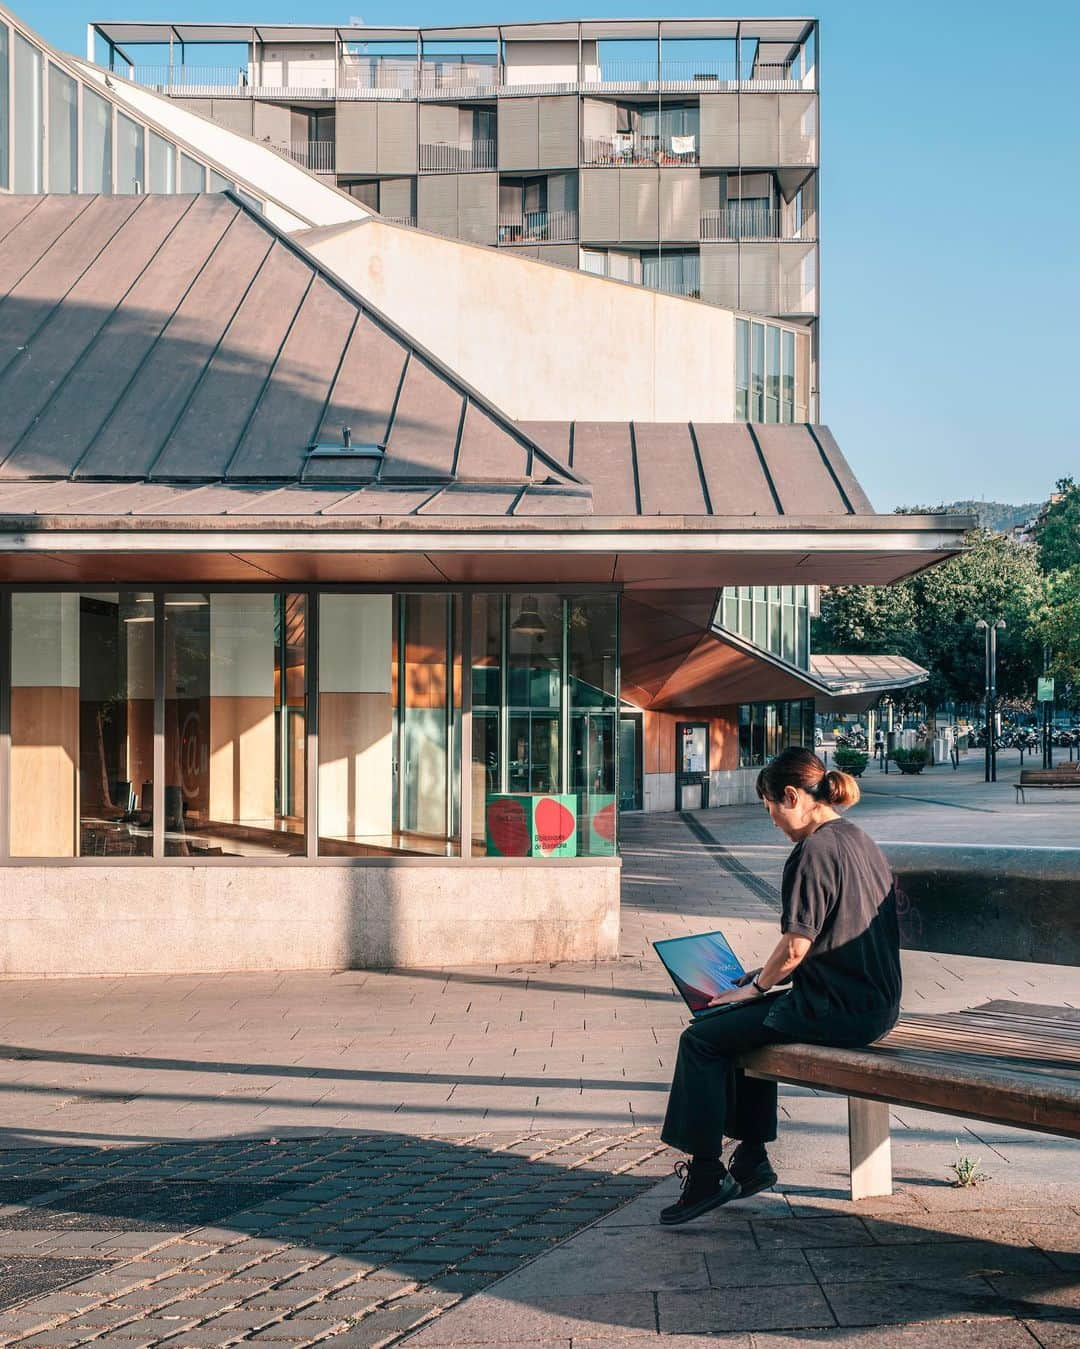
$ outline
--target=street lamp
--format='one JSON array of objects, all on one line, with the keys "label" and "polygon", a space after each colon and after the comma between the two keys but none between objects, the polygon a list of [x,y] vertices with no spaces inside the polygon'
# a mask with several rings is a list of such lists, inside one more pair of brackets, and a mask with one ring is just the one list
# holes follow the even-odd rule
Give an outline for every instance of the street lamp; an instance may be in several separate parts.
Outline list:
[{"label": "street lamp", "polygon": [[995,722],[997,643],[997,632],[1005,630],[1006,624],[1002,618],[991,623],[981,618],[975,625],[976,630],[984,633],[985,645],[985,711],[986,721],[985,782],[996,782],[996,731]]}]

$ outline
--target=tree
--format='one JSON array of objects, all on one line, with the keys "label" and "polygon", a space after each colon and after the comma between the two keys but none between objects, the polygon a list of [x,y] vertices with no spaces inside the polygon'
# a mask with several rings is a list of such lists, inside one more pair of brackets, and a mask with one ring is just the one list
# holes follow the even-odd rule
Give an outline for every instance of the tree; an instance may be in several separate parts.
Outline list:
[{"label": "tree", "polygon": [[1037,635],[1051,650],[1051,670],[1058,682],[1056,693],[1058,702],[1067,700],[1066,689],[1080,690],[1080,564],[1069,569],[1053,571],[1046,579],[1041,603],[1034,614],[1034,624]]},{"label": "tree", "polygon": [[1035,533],[1041,567],[1047,572],[1062,571],[1080,566],[1080,487],[1070,476],[1057,480],[1055,493],[1038,524]]},{"label": "tree", "polygon": [[814,642],[817,649],[848,653],[900,654],[927,668],[930,675],[923,694],[931,713],[947,701],[979,701],[984,692],[984,643],[974,626],[978,619],[1005,619],[1006,629],[998,635],[998,690],[1001,697],[1030,697],[1042,665],[1041,641],[1032,624],[1032,614],[1043,592],[1035,551],[1003,535],[973,530],[965,552],[904,582],[888,587],[857,586],[832,588],[824,592]]}]

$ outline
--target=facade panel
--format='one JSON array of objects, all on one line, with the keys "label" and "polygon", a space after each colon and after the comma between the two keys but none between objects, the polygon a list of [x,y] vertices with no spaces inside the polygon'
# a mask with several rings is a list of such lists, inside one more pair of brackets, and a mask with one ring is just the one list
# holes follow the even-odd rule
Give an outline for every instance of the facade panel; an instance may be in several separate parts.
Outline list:
[{"label": "facade panel", "polygon": [[498,165],[501,170],[532,170],[539,166],[538,98],[516,97],[502,101],[499,110],[497,131],[498,149]]},{"label": "facade panel", "polygon": [[620,236],[620,205],[619,172],[611,169],[581,170],[580,179],[580,228],[582,240],[603,241],[616,241]]},{"label": "facade panel", "polygon": [[633,242],[655,241],[658,236],[659,208],[659,172],[653,169],[640,168],[619,170],[615,175],[619,180],[619,237],[622,241]]},{"label": "facade panel", "polygon": [[[253,127],[253,136],[255,140],[279,143],[291,140],[291,109],[268,102],[255,101],[252,109]],[[344,140],[339,140],[338,144],[342,145]]]},{"label": "facade panel", "polygon": [[457,146],[460,142],[460,109],[456,104],[422,103],[419,107],[419,139],[422,144]]},{"label": "facade panel", "polygon": [[458,217],[458,174],[430,174],[420,176],[417,181],[417,222],[420,228],[451,236],[457,233]]},{"label": "facade panel", "polygon": [[812,94],[786,94],[779,97],[779,144],[778,163],[782,165],[796,165],[813,164],[817,162],[817,138],[816,127],[817,97]]},{"label": "facade panel", "polygon": [[774,93],[754,93],[739,96],[739,165],[751,167],[765,167],[775,165],[778,161],[779,145],[779,102],[782,96]]},{"label": "facade panel", "polygon": [[712,303],[734,308],[738,308],[739,253],[737,244],[702,244],[700,251],[701,298]]},{"label": "facade panel", "polygon": [[578,132],[578,97],[539,98],[538,120],[539,128],[539,163],[541,168],[567,168],[576,166],[578,162],[579,139]]},{"label": "facade panel", "polygon": [[335,140],[336,172],[341,173],[376,173],[378,165],[378,128],[377,124],[378,104],[374,102],[360,101],[344,101],[338,104],[335,125]]},{"label": "facade panel", "polygon": [[474,173],[461,175],[458,181],[458,231],[461,238],[472,242],[490,244],[496,243],[498,206],[498,175],[494,173]]},{"label": "facade panel", "polygon": [[701,179],[698,170],[693,168],[668,168],[660,173],[660,238],[666,240],[696,242],[700,234],[701,195]]},{"label": "facade panel", "polygon": [[739,99],[737,94],[703,94],[700,98],[701,161],[703,165],[730,168],[737,167],[739,162]]},{"label": "facade panel", "polygon": [[415,190],[415,180],[410,177],[383,179],[379,185],[379,209],[382,215],[397,220],[415,219],[416,213]]},{"label": "facade panel", "polygon": [[214,122],[238,133],[249,136],[253,134],[253,116],[254,100],[237,98],[233,99],[216,99],[212,101],[211,115]]},{"label": "facade panel", "polygon": [[417,105],[412,102],[385,101],[377,104],[377,165],[379,174],[414,174],[417,170]]}]

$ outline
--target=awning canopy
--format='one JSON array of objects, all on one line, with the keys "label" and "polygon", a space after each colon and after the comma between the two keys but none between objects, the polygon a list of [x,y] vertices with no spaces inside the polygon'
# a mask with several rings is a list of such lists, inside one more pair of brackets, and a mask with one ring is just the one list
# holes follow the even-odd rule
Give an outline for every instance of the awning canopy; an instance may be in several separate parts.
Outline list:
[{"label": "awning canopy", "polygon": [[810,660],[811,671],[817,680],[826,686],[829,694],[818,699],[818,710],[827,712],[855,713],[867,710],[886,694],[919,686],[929,678],[929,671],[904,656],[861,654],[846,655],[812,654]]}]

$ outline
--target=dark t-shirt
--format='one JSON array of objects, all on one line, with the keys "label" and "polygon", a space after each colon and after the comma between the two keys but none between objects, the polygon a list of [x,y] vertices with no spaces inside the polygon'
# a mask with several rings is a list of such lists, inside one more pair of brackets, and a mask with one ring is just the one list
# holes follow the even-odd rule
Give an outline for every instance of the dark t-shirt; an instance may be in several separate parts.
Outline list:
[{"label": "dark t-shirt", "polygon": [[808,1023],[822,1038],[865,1043],[883,1033],[897,1018],[901,989],[898,928],[893,873],[879,848],[863,831],[843,818],[825,823],[793,849],[785,865],[782,884],[782,933],[806,937],[814,944],[793,974],[791,995],[778,1001],[776,1017],[786,1023]]}]

